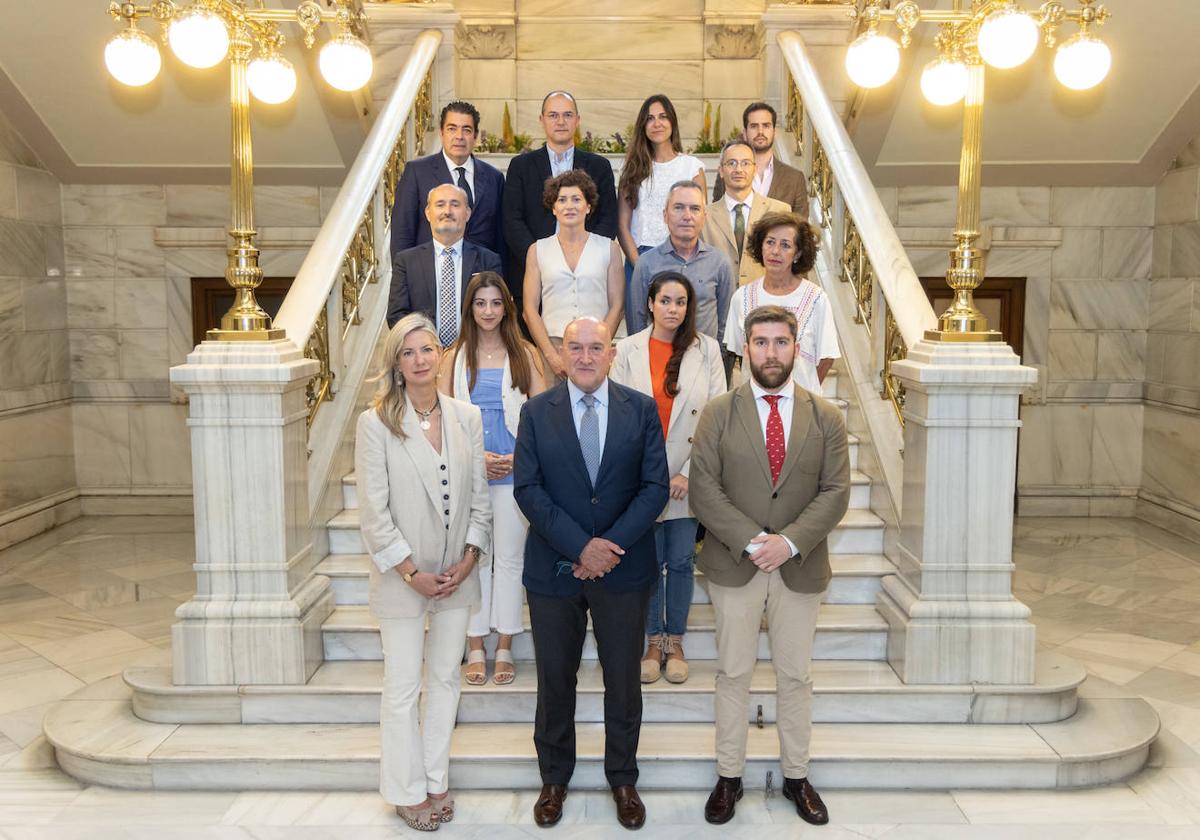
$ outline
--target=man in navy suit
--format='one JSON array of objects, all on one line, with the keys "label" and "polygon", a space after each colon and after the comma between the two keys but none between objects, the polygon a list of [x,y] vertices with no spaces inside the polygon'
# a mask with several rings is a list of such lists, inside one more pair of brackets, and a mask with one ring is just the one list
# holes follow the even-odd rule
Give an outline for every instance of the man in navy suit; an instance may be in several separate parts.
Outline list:
[{"label": "man in navy suit", "polygon": [[562,339],[569,380],[528,401],[522,409],[514,457],[514,496],[530,525],[526,541],[523,582],[526,587],[538,681],[534,738],[544,787],[534,807],[535,822],[542,827],[557,824],[575,764],[576,679],[590,615],[605,686],[605,773],[616,803],[618,823],[633,830],[644,824],[645,810],[635,788],[638,777],[636,757],[642,713],[640,666],[647,602],[658,577],[653,524],[667,501],[669,480],[663,431],[654,399],[607,379],[614,353],[608,327],[594,318],[579,318],[567,325]]},{"label": "man in navy suit", "polygon": [[612,167],[604,157],[575,148],[574,137],[580,122],[578,108],[572,95],[564,91],[553,91],[544,98],[540,120],[547,138],[544,147],[515,156],[508,166],[503,208],[503,230],[511,260],[508,281],[520,312],[526,254],[532,242],[555,234],[556,221],[543,202],[545,180],[571,169],[585,170],[596,184],[600,199],[586,222],[586,230],[615,239],[617,234],[617,206]]},{"label": "man in navy suit", "polygon": [[472,211],[466,234],[468,241],[503,256],[505,249],[501,212],[504,189],[504,176],[494,167],[474,157],[473,150],[477,141],[479,113],[471,103],[453,100],[442,109],[440,127],[442,151],[412,161],[405,166],[398,186],[392,215],[391,252],[393,256],[431,238],[431,231],[421,212],[430,189],[441,184],[455,184],[467,192],[467,202]]},{"label": "man in navy suit", "polygon": [[389,329],[408,312],[420,311],[436,323],[442,344],[446,347],[458,337],[462,307],[462,296],[472,276],[483,271],[501,272],[501,261],[498,254],[463,239],[471,214],[464,190],[451,184],[437,185],[429,192],[425,214],[434,238],[394,255],[387,315]]}]

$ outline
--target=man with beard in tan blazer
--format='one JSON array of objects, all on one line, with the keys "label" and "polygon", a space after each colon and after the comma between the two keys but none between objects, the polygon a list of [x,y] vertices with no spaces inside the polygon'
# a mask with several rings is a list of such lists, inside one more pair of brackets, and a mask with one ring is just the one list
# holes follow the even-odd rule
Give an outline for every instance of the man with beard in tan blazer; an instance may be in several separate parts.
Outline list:
[{"label": "man with beard in tan blazer", "polygon": [[845,423],[837,406],[795,385],[791,378],[797,331],[796,317],[782,307],[764,306],[746,316],[744,358],[749,361],[751,380],[711,401],[704,410],[694,437],[689,484],[692,510],[708,531],[696,565],[705,575],[716,618],[717,672],[715,689],[716,749],[719,778],[705,806],[705,818],[715,825],[729,821],[741,796],[749,713],[749,693],[764,610],[777,682],[777,721],[785,797],[795,802],[798,814],[813,825],[828,822],[828,810],[808,780],[812,693],[810,665],[818,611],[831,576],[826,539],[847,511],[850,491],[850,467]]},{"label": "man with beard in tan blazer", "polygon": [[742,286],[760,279],[764,273],[763,267],[754,261],[745,248],[745,243],[754,224],[767,212],[791,212],[790,206],[780,201],[762,195],[752,189],[756,168],[754,150],[745,140],[733,140],[726,143],[722,151],[719,169],[725,188],[723,196],[709,204],[701,237],[706,243],[724,252],[738,279],[738,285]]}]

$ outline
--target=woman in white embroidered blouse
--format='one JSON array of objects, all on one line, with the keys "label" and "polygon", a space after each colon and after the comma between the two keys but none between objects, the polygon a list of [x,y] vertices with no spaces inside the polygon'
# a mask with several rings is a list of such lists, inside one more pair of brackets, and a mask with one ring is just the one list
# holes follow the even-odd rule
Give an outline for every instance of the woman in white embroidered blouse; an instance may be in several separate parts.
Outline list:
[{"label": "woman in white embroidered blouse", "polygon": [[828,299],[822,289],[805,276],[815,264],[819,240],[817,230],[795,213],[773,212],[764,215],[751,229],[745,245],[748,254],[765,269],[764,277],[737,290],[731,299],[724,335],[727,349],[740,357],[745,342],[744,321],[749,312],[762,306],[773,305],[785,307],[796,316],[798,325],[796,360],[793,370],[793,380],[807,390],[818,395],[822,393],[821,384],[836,358],[840,357],[836,332]]}]

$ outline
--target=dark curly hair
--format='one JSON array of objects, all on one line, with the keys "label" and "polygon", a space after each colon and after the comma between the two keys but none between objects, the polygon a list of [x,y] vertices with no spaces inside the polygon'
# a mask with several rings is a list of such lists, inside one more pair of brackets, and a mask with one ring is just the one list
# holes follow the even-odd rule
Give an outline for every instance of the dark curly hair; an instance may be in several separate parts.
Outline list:
[{"label": "dark curly hair", "polygon": [[583,197],[589,208],[589,214],[596,209],[598,201],[598,190],[593,180],[585,171],[573,169],[546,180],[542,197],[545,208],[552,211],[562,188],[567,187],[576,187],[581,190]]},{"label": "dark curly hair", "polygon": [[767,233],[772,229],[779,227],[790,227],[795,230],[797,251],[791,267],[792,275],[806,275],[814,266],[819,246],[819,238],[817,229],[800,216],[791,212],[769,212],[760,218],[753,226],[745,244],[746,251],[760,265],[764,265],[762,249]]},{"label": "dark curly hair", "polygon": [[452,112],[471,117],[473,121],[473,128],[477,133],[480,117],[480,113],[473,104],[462,100],[455,100],[444,106],[440,113],[439,130],[445,126],[447,115]]}]

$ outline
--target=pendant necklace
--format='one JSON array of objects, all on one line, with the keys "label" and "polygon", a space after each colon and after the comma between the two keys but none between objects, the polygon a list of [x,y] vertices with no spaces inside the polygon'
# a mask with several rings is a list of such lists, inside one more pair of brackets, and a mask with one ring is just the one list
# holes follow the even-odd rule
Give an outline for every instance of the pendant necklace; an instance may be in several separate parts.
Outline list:
[{"label": "pendant necklace", "polygon": [[503,354],[506,353],[506,349],[502,344],[499,349],[492,352],[487,352],[480,348],[480,352],[482,353],[486,360],[491,361],[496,354],[497,353]]},{"label": "pendant necklace", "polygon": [[419,425],[422,430],[427,431],[431,428],[430,416],[440,407],[440,395],[431,408],[427,411],[423,411],[414,405],[412,406],[418,415],[422,418]]}]

